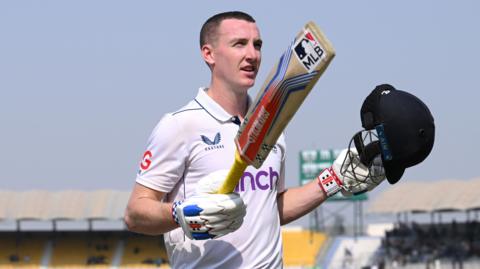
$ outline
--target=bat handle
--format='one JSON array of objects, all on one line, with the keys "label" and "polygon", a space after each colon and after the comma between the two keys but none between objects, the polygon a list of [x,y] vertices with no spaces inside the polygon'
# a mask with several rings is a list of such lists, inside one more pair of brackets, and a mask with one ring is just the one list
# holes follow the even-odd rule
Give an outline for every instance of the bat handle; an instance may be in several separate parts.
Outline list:
[{"label": "bat handle", "polygon": [[245,161],[243,161],[238,153],[236,150],[234,163],[231,167],[225,180],[222,185],[216,193],[223,194],[229,193],[233,192],[235,188],[243,174],[243,173],[248,165]]}]

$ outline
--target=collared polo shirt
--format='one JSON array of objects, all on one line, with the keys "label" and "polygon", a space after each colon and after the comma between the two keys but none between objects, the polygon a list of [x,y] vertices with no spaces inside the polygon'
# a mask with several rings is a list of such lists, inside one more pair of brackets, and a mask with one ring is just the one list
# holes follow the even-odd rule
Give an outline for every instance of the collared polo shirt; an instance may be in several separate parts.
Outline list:
[{"label": "collared polo shirt", "polygon": [[[169,202],[185,199],[195,194],[197,181],[215,171],[229,169],[234,162],[235,150],[234,140],[240,125],[238,118],[229,114],[206,93],[207,89],[201,88],[195,98],[178,111],[164,115],[152,132],[135,182],[150,188],[165,193],[165,201]],[[279,216],[277,206],[277,195],[285,190],[284,168],[285,158],[285,143],[283,133],[259,170],[249,166],[244,173],[236,189],[247,205],[247,212],[243,224],[237,231],[216,239],[199,241],[191,240],[185,236],[181,227],[163,235],[172,268],[282,268],[282,243]]]}]

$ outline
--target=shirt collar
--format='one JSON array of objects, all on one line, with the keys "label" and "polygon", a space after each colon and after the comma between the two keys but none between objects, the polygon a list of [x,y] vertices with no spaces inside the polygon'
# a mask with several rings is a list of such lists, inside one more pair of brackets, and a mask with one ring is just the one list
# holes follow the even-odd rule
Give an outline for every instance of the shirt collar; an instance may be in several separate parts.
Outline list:
[{"label": "shirt collar", "polygon": [[[232,122],[233,118],[235,118],[235,116],[233,116],[227,112],[215,101],[210,97],[207,93],[208,88],[204,87],[200,88],[197,95],[195,99],[195,101],[213,117],[218,120],[222,122]],[[247,106],[251,106],[252,101],[249,95]]]}]

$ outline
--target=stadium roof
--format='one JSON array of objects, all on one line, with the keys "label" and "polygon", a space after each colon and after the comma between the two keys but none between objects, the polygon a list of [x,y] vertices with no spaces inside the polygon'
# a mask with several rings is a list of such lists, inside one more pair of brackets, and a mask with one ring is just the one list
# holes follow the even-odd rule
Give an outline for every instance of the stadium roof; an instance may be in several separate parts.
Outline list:
[{"label": "stadium roof", "polygon": [[480,178],[469,180],[448,180],[428,182],[408,182],[402,181],[397,184],[390,186],[373,201],[368,210],[369,213],[388,214],[393,214],[406,212],[417,213],[437,212],[458,211],[476,210],[480,209]]},{"label": "stadium roof", "polygon": [[[43,190],[19,191],[0,190],[0,220],[91,220],[95,219],[116,220],[122,219],[131,192],[108,190],[86,191],[69,190],[65,191],[47,191]],[[381,214],[393,214],[407,212],[418,213],[475,210],[480,210],[480,178],[469,180],[448,180],[428,182],[414,182],[402,181],[397,184],[390,186],[371,203],[368,209],[368,213]]]},{"label": "stadium roof", "polygon": [[126,192],[109,190],[87,191],[77,191],[73,190],[56,192],[39,190],[27,191],[5,191],[0,190],[0,219],[23,220],[29,219],[36,220],[75,220],[98,219],[118,220],[123,218],[124,212],[130,193]]}]

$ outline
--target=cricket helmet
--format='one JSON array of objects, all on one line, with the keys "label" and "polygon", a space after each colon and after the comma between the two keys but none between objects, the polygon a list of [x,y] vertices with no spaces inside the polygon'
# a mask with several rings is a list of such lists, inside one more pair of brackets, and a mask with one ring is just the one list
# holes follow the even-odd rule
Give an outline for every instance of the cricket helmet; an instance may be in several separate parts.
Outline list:
[{"label": "cricket helmet", "polygon": [[[356,149],[359,154],[361,162],[369,168],[375,156],[381,155],[386,177],[390,184],[394,184],[401,178],[406,168],[413,166],[422,162],[429,154],[433,147],[435,130],[434,119],[427,106],[417,97],[407,92],[395,89],[392,85],[387,84],[377,85],[364,101],[360,113],[362,125],[364,130],[356,134],[352,139]],[[371,138],[376,136],[376,140]]]}]

